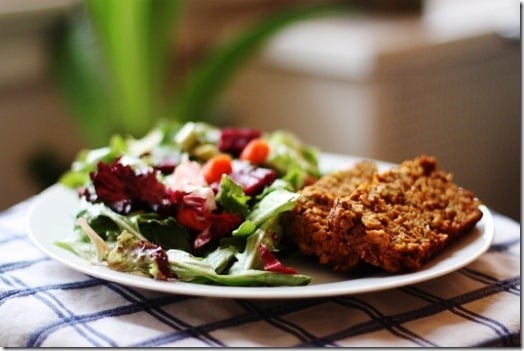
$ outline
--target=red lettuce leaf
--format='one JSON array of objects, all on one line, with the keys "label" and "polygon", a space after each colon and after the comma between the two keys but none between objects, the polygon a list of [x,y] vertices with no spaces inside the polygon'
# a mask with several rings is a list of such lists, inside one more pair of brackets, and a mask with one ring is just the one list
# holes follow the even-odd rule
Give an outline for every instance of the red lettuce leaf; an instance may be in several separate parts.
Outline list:
[{"label": "red lettuce leaf", "polygon": [[161,206],[169,205],[172,201],[172,197],[168,193],[166,187],[157,179],[157,170],[149,170],[142,172],[138,172],[130,166],[121,164],[119,157],[111,163],[98,162],[97,170],[90,174],[96,196],[85,197],[89,200],[96,202],[103,202],[118,213],[125,214],[137,209],[151,210],[155,211]]},{"label": "red lettuce leaf", "polygon": [[287,274],[297,274],[297,272],[294,268],[285,266],[277,259],[274,256],[267,248],[264,244],[260,244],[259,249],[260,255],[264,266],[264,270],[269,271],[282,273]]}]

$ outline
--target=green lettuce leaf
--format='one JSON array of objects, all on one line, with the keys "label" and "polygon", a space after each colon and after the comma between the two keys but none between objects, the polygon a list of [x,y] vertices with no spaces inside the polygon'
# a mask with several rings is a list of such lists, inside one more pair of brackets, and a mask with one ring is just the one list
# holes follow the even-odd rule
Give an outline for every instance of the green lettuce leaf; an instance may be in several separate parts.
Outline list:
[{"label": "green lettuce leaf", "polygon": [[247,215],[246,220],[238,229],[232,232],[233,236],[245,235],[249,235],[253,233],[255,229],[259,227],[270,218],[277,218],[281,213],[289,211],[293,209],[298,198],[299,194],[283,189],[277,189],[266,194],[260,201],[256,203],[252,211]]},{"label": "green lettuce leaf", "polygon": [[216,202],[222,206],[226,212],[237,213],[245,216],[248,213],[249,209],[248,201],[252,198],[245,194],[242,186],[233,181],[231,177],[224,175],[221,179],[219,191],[216,196]]},{"label": "green lettuce leaf", "polygon": [[290,132],[282,131],[276,131],[271,133],[266,133],[264,137],[268,142],[270,146],[270,153],[268,157],[267,164],[271,167],[277,170],[280,178],[290,183],[294,190],[298,190],[306,184],[307,179],[311,177],[316,178],[320,177],[321,173],[318,167],[318,152],[317,148],[304,144],[300,139]]},{"label": "green lettuce leaf", "polygon": [[239,270],[233,273],[223,274],[217,273],[212,263],[205,258],[196,257],[184,251],[178,250],[168,250],[167,253],[171,269],[181,281],[207,284],[212,283],[230,286],[297,286],[309,284],[311,277],[299,274],[286,274],[260,270],[252,269]]}]

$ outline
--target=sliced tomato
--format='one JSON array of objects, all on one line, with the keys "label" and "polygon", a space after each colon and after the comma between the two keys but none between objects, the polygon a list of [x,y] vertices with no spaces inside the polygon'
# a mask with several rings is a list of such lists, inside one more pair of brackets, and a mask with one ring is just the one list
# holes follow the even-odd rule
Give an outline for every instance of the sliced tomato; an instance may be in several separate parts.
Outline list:
[{"label": "sliced tomato", "polygon": [[182,205],[177,209],[176,218],[177,222],[186,227],[193,230],[201,231],[207,228],[211,224],[209,220],[204,216],[200,214],[196,209],[189,206]]}]

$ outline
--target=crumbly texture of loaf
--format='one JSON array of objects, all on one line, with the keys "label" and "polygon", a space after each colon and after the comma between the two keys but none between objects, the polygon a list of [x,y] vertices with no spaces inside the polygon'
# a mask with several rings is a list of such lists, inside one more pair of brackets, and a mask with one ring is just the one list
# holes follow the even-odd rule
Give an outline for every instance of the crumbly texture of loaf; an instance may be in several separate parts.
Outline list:
[{"label": "crumbly texture of loaf", "polygon": [[346,272],[355,269],[362,262],[359,256],[340,240],[339,236],[329,231],[328,224],[328,216],[336,198],[351,194],[362,182],[371,180],[373,176],[377,171],[376,165],[370,161],[361,161],[349,169],[338,171],[320,178],[316,183],[305,187],[299,192],[300,196],[294,209],[283,217],[283,222],[286,234],[298,247],[303,254],[310,256],[316,256],[321,264],[332,266],[335,271]]},{"label": "crumbly texture of loaf", "polygon": [[412,160],[404,161],[399,166],[387,171],[375,174],[372,181],[363,182],[349,195],[337,197],[330,211],[327,231],[341,237],[337,240],[353,250],[364,261],[392,273],[399,273],[419,270],[429,259],[449,245],[455,239],[471,231],[483,215],[479,208],[481,203],[471,192],[460,187],[453,182],[451,174],[438,170],[436,158],[424,155]]}]

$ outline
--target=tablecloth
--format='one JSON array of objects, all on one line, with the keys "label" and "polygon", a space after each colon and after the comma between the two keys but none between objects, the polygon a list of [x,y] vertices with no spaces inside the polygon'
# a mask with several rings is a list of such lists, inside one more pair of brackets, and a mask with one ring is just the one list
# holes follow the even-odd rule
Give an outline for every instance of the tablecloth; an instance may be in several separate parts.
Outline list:
[{"label": "tablecloth", "polygon": [[0,346],[7,347],[195,347],[422,347],[453,347],[520,346],[520,224],[502,215],[494,213],[495,237],[489,250],[469,265],[444,276],[413,285],[375,292],[322,298],[261,300],[214,298],[169,294],[130,287],[94,278],[69,268],[49,258],[34,245],[27,235],[26,223],[27,213],[35,198],[30,198],[0,213]]}]

